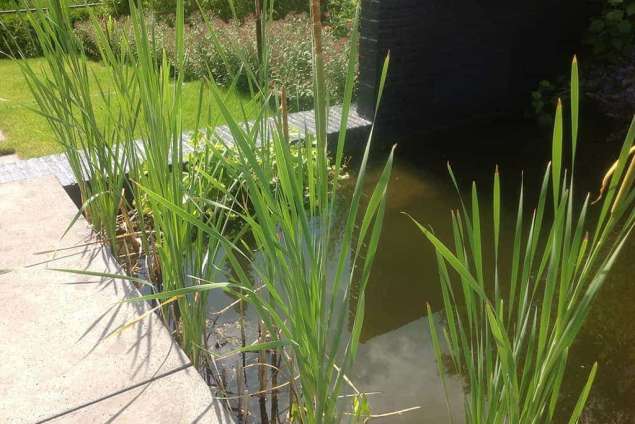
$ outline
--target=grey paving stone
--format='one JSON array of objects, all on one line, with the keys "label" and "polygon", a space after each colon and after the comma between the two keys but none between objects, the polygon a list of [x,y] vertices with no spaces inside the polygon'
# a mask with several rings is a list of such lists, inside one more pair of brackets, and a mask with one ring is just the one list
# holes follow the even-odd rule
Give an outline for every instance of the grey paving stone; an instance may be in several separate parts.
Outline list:
[{"label": "grey paving stone", "polygon": [[[50,175],[55,176],[64,187],[77,183],[72,170],[64,154],[56,154],[39,158],[5,163],[0,163],[0,183],[24,180]],[[296,128],[301,134],[307,131],[315,133],[315,123],[313,111],[301,111],[289,115],[288,119],[291,129]],[[327,131],[329,135],[337,133],[339,129],[342,110],[341,106],[337,105],[330,108],[328,119]],[[355,129],[370,127],[370,121],[360,117],[354,105],[350,109],[347,129]],[[231,132],[227,126],[220,126],[215,128],[215,134],[227,143],[233,143],[233,138]],[[185,154],[192,152],[193,148],[189,143],[192,133],[185,133],[182,139]],[[138,150],[143,154],[143,143],[138,139],[135,143]],[[248,128],[251,123],[243,123],[243,128]],[[295,140],[301,137],[296,135]]]}]

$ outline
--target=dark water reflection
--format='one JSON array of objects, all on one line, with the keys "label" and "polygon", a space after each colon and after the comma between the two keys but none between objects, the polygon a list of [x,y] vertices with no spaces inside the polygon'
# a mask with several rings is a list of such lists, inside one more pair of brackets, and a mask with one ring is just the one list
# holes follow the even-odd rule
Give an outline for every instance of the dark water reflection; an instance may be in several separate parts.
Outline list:
[{"label": "dark water reflection", "polygon": [[[446,162],[450,161],[463,188],[468,188],[473,178],[479,185],[483,200],[488,199],[495,165],[499,166],[503,182],[504,225],[513,223],[521,175],[524,170],[527,208],[534,206],[538,187],[550,154],[550,133],[527,124],[510,122],[407,139],[388,140],[400,144],[388,196],[388,205],[380,248],[366,295],[366,317],[355,380],[364,391],[382,391],[369,399],[374,414],[421,405],[421,410],[398,417],[384,418],[375,422],[406,423],[431,423],[448,422],[444,396],[436,370],[427,324],[424,314],[426,303],[430,303],[434,311],[439,311],[441,300],[433,251],[403,211],[409,213],[423,224],[431,225],[442,239],[448,240],[450,235],[450,209],[458,207],[457,197],[447,173]],[[568,376],[563,385],[562,415],[572,407],[594,361],[599,361],[599,370],[590,398],[584,423],[635,423],[635,242],[631,240],[598,298],[583,330],[570,354]],[[582,130],[577,170],[579,194],[597,190],[603,173],[618,155],[620,143],[607,143],[596,127]],[[462,422],[462,382],[455,378],[450,380],[450,400],[455,422]],[[491,207],[481,204],[482,221],[491,217]],[[370,175],[377,178],[381,163],[377,161]]]}]

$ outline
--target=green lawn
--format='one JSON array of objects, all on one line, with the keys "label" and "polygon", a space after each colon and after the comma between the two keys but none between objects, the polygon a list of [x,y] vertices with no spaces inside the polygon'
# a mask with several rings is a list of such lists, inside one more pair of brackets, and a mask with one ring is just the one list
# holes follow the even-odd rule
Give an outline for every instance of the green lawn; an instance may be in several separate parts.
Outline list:
[{"label": "green lawn", "polygon": [[[30,158],[60,152],[60,148],[57,144],[45,119],[32,109],[37,107],[27,85],[17,64],[10,60],[0,60],[0,129],[4,134],[6,141],[0,141],[0,148],[13,148],[21,158]],[[186,84],[184,100],[184,128],[192,128],[195,124],[200,82],[194,81]],[[241,104],[249,118],[254,115],[255,107],[244,94],[228,90],[224,92],[227,106],[238,114],[242,114]],[[109,85],[109,78],[107,68],[98,63],[90,63],[90,68],[106,91]],[[28,59],[36,67],[45,65],[43,59]],[[211,105],[212,116],[219,116],[215,111],[217,106]],[[97,86],[94,88],[95,98],[99,97]]]}]

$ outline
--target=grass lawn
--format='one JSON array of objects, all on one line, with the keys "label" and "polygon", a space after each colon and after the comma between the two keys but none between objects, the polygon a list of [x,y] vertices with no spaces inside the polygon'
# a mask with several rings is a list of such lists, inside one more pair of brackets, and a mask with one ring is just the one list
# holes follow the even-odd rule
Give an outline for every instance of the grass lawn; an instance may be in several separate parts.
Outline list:
[{"label": "grass lawn", "polygon": [[[32,109],[37,106],[17,64],[10,60],[0,60],[0,130],[4,135],[5,140],[0,142],[0,150],[11,148],[15,149],[19,157],[24,159],[61,152],[45,119]],[[199,91],[201,82],[197,81],[186,83],[184,101],[184,128],[192,128],[195,124]],[[255,110],[254,105],[250,104],[248,96],[234,91],[225,91],[226,105],[238,115],[242,115],[241,106],[245,111],[247,117],[252,117]],[[98,63],[90,63],[90,69],[106,91],[109,86],[109,77],[107,68]],[[27,59],[36,67],[45,65],[44,59]],[[213,112],[218,108],[212,104],[212,117],[218,118],[218,123],[222,122],[219,115]],[[99,98],[99,92],[95,84],[95,98]]]}]

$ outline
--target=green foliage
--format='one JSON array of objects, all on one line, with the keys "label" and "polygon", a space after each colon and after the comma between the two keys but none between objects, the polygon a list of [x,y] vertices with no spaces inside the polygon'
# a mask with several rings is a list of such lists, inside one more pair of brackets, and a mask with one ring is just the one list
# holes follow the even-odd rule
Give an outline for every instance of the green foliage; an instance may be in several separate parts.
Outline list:
[{"label": "green foliage", "polygon": [[15,154],[15,149],[7,147],[0,146],[0,156]]},{"label": "green foliage", "polygon": [[[134,57],[137,53],[137,46],[130,42],[134,37],[134,30],[130,16],[125,16],[115,19],[109,16],[104,17],[97,17],[97,25],[93,22],[88,20],[77,22],[74,27],[75,34],[79,37],[83,45],[84,53],[94,60],[101,60],[101,53],[99,45],[100,32],[105,32],[108,43],[108,48],[113,50],[114,55],[122,55]],[[150,48],[154,49],[154,55],[159,54],[165,49],[172,67],[174,64],[174,47],[173,38],[168,38],[174,36],[174,29],[162,21],[158,20],[153,15],[149,15],[145,18],[148,26],[152,26],[154,30],[151,36]]]},{"label": "green foliage", "polygon": [[[602,0],[603,8],[597,16],[592,17],[583,38],[588,50],[585,55],[587,66],[584,95],[596,102],[607,116],[618,119],[627,124],[631,117],[633,98],[633,72],[635,53],[635,0]],[[562,76],[550,81],[541,81],[531,95],[531,115],[537,119],[540,124],[546,124],[550,115],[554,113],[554,106],[557,98],[566,95],[567,78]]]},{"label": "green foliage", "polygon": [[[185,0],[184,5],[186,16],[194,15],[198,12],[210,13],[215,17],[228,22],[234,20],[242,22],[255,14],[255,0]],[[334,35],[338,37],[349,36],[354,16],[359,0],[329,0],[321,2],[321,8],[325,22]],[[271,14],[274,20],[282,19],[290,14],[309,13],[309,2],[305,0],[278,0],[267,5],[271,8]],[[146,9],[161,15],[173,15],[177,0],[145,0]],[[125,0],[107,0],[112,4],[122,6],[128,2]],[[115,12],[116,16],[127,12]]]},{"label": "green foliage", "polygon": [[[4,56],[21,55],[24,57],[34,57],[39,56],[43,53],[36,39],[36,32],[32,25],[29,21],[27,13],[22,12],[20,13],[0,15],[0,59]],[[67,13],[71,22],[75,22],[83,20],[88,17],[88,12],[83,9],[72,9]]]},{"label": "green foliage", "polygon": [[556,99],[564,95],[562,87],[564,84],[559,81],[554,83],[554,82],[546,80],[541,80],[539,83],[537,88],[531,94],[531,98],[532,116],[536,118],[539,125],[543,127],[550,126],[555,109],[556,103]]},{"label": "green foliage", "polygon": [[202,10],[209,11],[222,20],[228,21],[236,19],[241,20],[255,12],[255,1],[247,0],[202,0],[201,3]]},{"label": "green foliage", "polygon": [[116,17],[124,15],[130,15],[129,0],[104,0],[104,6],[105,14],[111,16]]},{"label": "green foliage", "polygon": [[[469,388],[465,401],[466,423],[550,423],[558,409],[560,390],[567,364],[568,353],[586,318],[593,302],[635,225],[635,158],[629,158],[635,135],[635,117],[631,123],[618,160],[605,178],[605,197],[589,219],[593,206],[588,195],[582,205],[576,205],[574,176],[577,145],[579,87],[577,63],[573,61],[570,86],[571,98],[571,171],[564,170],[562,104],[558,102],[553,132],[552,159],[545,172],[537,204],[527,222],[523,184],[521,184],[515,225],[507,226],[502,221],[501,179],[497,169],[493,177],[492,214],[492,238],[483,238],[480,208],[482,198],[473,182],[470,204],[460,199],[461,209],[451,213],[453,244],[444,243],[425,227],[416,224],[436,250],[446,323],[443,333],[454,368],[463,372]],[[578,422],[597,369],[595,364],[571,414],[570,423]],[[434,317],[430,312],[429,318],[438,364],[443,374],[443,355]],[[512,252],[510,264],[499,264],[499,250],[508,247]],[[502,246],[501,231],[513,234],[512,246]],[[453,184],[459,192],[456,178],[448,165]]]},{"label": "green foliage", "polygon": [[335,35],[340,37],[347,36],[350,32],[353,22],[354,17],[359,1],[360,0],[327,0],[327,20]]},{"label": "green foliage", "polygon": [[585,41],[591,47],[593,55],[599,59],[608,61],[614,63],[627,56],[635,46],[635,0],[606,0],[604,7],[600,15],[593,18],[590,23]]},{"label": "green foliage", "polygon": [[[248,74],[259,67],[256,46],[256,23],[254,17],[248,17],[241,23],[234,21],[226,22],[217,18],[208,19],[197,14],[190,17],[184,27],[185,47],[186,51],[184,66],[185,77],[189,79],[203,79],[211,76],[219,85],[228,86],[233,83],[244,92],[248,92],[252,87],[249,82]],[[267,35],[271,41],[267,52],[271,80],[278,87],[286,87],[291,110],[303,110],[312,107],[314,96],[312,76],[312,40],[306,36],[312,28],[307,15],[288,14],[284,19],[272,20],[267,26]],[[329,98],[332,104],[340,103],[343,99],[349,48],[344,40],[337,38],[329,28],[325,27],[322,33],[325,73]],[[165,49],[169,65],[174,69],[176,57],[174,38],[174,27],[152,16],[146,16],[147,24],[153,27],[152,46],[158,53]],[[132,30],[129,17],[122,17],[116,20],[105,18],[100,19],[100,28],[108,33],[110,46],[116,52],[121,52],[121,45],[131,38]],[[83,42],[86,53],[97,60],[100,54],[97,47],[95,29],[91,22],[78,22],[74,28]],[[133,45],[128,47],[133,55],[135,49]]]},{"label": "green foliage", "polygon": [[207,22],[200,14],[191,18],[191,24],[186,35],[188,48],[186,71],[191,77],[202,78],[209,75],[220,85],[226,86],[234,82],[241,90],[249,91],[248,72],[258,68],[255,34],[255,25],[252,19],[249,23],[241,24],[237,21],[226,22],[216,17]]},{"label": "green foliage", "polygon": [[18,0],[0,0],[0,10],[12,10],[19,9],[20,7]]},{"label": "green foliage", "polygon": [[[291,412],[303,423],[338,423],[345,413],[355,413],[362,421],[369,411],[361,394],[352,407],[340,398],[356,356],[364,313],[364,292],[379,241],[392,162],[391,153],[377,185],[363,203],[365,169],[370,150],[370,137],[365,149],[353,195],[343,209],[344,223],[338,211],[341,205],[340,180],[345,175],[344,156],[347,122],[355,80],[358,32],[353,32],[350,57],[346,65],[340,132],[333,160],[327,151],[327,125],[329,121],[329,96],[325,79],[327,55],[318,47],[323,46],[318,1],[314,0],[311,54],[315,132],[289,133],[285,91],[273,81],[267,57],[273,50],[270,31],[263,31],[263,56],[255,68],[239,54],[241,72],[230,77],[230,86],[247,77],[258,106],[256,120],[245,126],[246,116],[229,108],[223,93],[213,76],[200,89],[194,138],[207,150],[192,155],[190,165],[185,165],[183,143],[186,61],[187,54],[183,1],[178,1],[173,33],[159,43],[141,9],[131,3],[130,27],[114,49],[112,23],[95,21],[93,46],[115,81],[111,91],[99,90],[105,102],[110,125],[102,129],[95,117],[95,105],[91,99],[87,56],[65,13],[63,0],[49,19],[39,12],[36,16],[38,35],[50,73],[41,75],[26,64],[22,67],[43,115],[47,117],[72,165],[77,181],[90,180],[83,186],[85,212],[96,228],[115,246],[115,240],[105,226],[116,226],[118,209],[125,221],[127,209],[134,206],[155,292],[129,301],[161,300],[162,316],[196,366],[207,371],[207,297],[210,290],[225,289],[253,304],[272,341],[263,345],[285,348],[282,358],[295,394]],[[226,120],[234,142],[218,149],[213,131],[219,119]],[[202,104],[206,95],[211,95],[220,112],[220,118]],[[239,221],[241,239],[226,232],[230,219]],[[271,14],[260,17],[263,28],[272,25]],[[131,140],[139,133],[143,154]],[[385,84],[387,60],[381,74],[380,87]],[[132,203],[122,193],[124,188],[132,194]],[[132,184],[122,178],[127,168]],[[165,46],[174,44],[171,55]],[[122,277],[139,282],[139,277]]]},{"label": "green foliage", "polygon": [[[308,19],[302,15],[290,15],[285,19],[272,22],[268,29],[270,34],[271,48],[269,55],[272,81],[278,86],[286,88],[289,102],[293,109],[299,109],[303,110],[311,107],[314,99],[314,89],[311,74],[312,64],[311,39],[305,35],[311,31],[311,25]],[[340,42],[329,29],[325,28],[322,33],[322,40],[324,48],[324,68],[328,95],[332,104],[341,103],[344,90],[348,57],[348,47],[344,42]]]},{"label": "green foliage", "polygon": [[15,54],[18,47],[25,57],[32,57],[40,55],[41,52],[35,36],[35,32],[31,25],[23,14],[13,14],[9,15],[0,15],[0,54],[5,55]]},{"label": "green foliage", "polygon": [[[190,165],[184,176],[186,181],[194,176],[198,172],[203,172],[214,167],[222,157],[224,171],[221,177],[208,187],[213,191],[217,185],[227,190],[233,183],[238,187],[245,188],[248,178],[256,178],[255,170],[249,169],[251,175],[247,176],[245,170],[241,167],[240,152],[236,149],[220,141],[215,137],[211,137],[200,131],[192,141],[195,150],[187,157]],[[293,143],[289,148],[290,160],[288,165],[292,166],[294,173],[308,179],[311,164],[317,160],[317,153],[315,149],[311,150],[312,158],[307,157],[302,143]],[[279,165],[272,144],[268,144],[265,148],[255,151],[255,160],[262,165],[266,161],[277,169]],[[338,173],[330,156],[327,163],[328,173],[328,183],[331,187],[350,177],[343,166]],[[280,188],[278,184],[280,178],[274,173],[270,182],[273,191],[277,192]],[[297,131],[292,137],[301,137],[301,132]],[[308,191],[305,195],[305,200],[308,201]],[[205,194],[204,198],[212,198]]]},{"label": "green foliage", "polygon": [[[126,158],[126,150],[130,148],[130,143],[117,142],[132,136],[117,124],[126,114],[122,104],[108,95],[103,94],[109,103],[114,102],[119,106],[111,109],[103,126],[98,124],[98,113],[90,88],[92,80],[80,41],[73,35],[71,17],[63,2],[52,2],[48,12],[29,13],[29,19],[43,55],[46,70],[43,74],[29,66],[29,62],[17,61],[35,99],[41,115],[46,119],[58,142],[62,147],[78,183],[83,203],[82,210],[90,219],[95,229],[111,242],[116,238],[116,220],[124,186],[126,162],[118,158]],[[124,73],[120,82],[127,85],[129,76]],[[91,182],[85,182],[87,176]]]},{"label": "green foliage", "polygon": [[[201,0],[201,10],[211,12],[216,16],[227,21],[234,19],[242,20],[255,13],[255,1],[251,0]],[[269,7],[273,8],[272,12],[275,19],[279,19],[284,18],[288,13],[308,12],[308,1],[302,0],[281,0],[273,2],[273,4],[269,3]],[[264,4],[263,0],[260,4]]]},{"label": "green foliage", "polygon": [[[156,14],[161,14],[174,15],[176,10],[177,4],[180,0],[143,0],[143,6],[146,11],[150,11]],[[187,15],[197,10],[198,10],[197,1],[195,0],[183,0],[184,13]]]},{"label": "green foliage", "polygon": [[[249,203],[235,205],[249,235],[244,241],[244,247],[226,244],[225,252],[234,272],[235,284],[243,288],[241,296],[255,307],[269,334],[276,335],[292,359],[286,366],[299,375],[299,395],[290,409],[298,422],[313,423],[337,423],[344,412],[339,396],[356,354],[364,311],[364,291],[378,242],[385,205],[385,192],[391,169],[391,156],[365,211],[360,204],[369,149],[367,145],[352,200],[345,207],[344,225],[334,211],[339,202],[337,183],[342,172],[346,121],[352,95],[355,65],[352,58],[347,68],[343,119],[333,169],[327,153],[326,131],[328,108],[322,51],[312,50],[314,87],[315,134],[304,133],[295,155],[284,123],[286,118],[285,98],[271,82],[270,74],[259,69],[249,75],[254,86],[260,88],[262,115],[247,129],[224,110],[234,142],[233,146]],[[163,200],[164,206],[215,238],[218,230],[183,212],[178,205]],[[313,46],[320,46],[320,30],[313,27]],[[355,306],[347,332],[345,326],[350,313],[351,301]],[[264,52],[268,52],[269,32],[264,32]],[[270,108],[270,102],[275,99],[283,108]],[[263,27],[272,22],[263,19]],[[248,252],[259,252],[255,257]]]},{"label": "green foliage", "polygon": [[[184,0],[184,9],[186,17],[201,11],[204,13],[210,13],[215,17],[219,18],[226,21],[235,20],[241,21],[255,13],[255,0]],[[289,13],[308,12],[308,2],[304,0],[279,0],[270,5],[274,18],[278,19],[283,18]],[[162,15],[168,15],[173,18],[178,0],[143,0],[145,10],[152,13]],[[118,3],[126,0],[109,0],[109,1]]]}]

